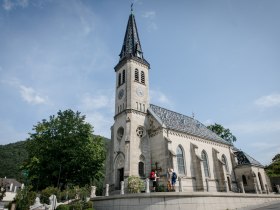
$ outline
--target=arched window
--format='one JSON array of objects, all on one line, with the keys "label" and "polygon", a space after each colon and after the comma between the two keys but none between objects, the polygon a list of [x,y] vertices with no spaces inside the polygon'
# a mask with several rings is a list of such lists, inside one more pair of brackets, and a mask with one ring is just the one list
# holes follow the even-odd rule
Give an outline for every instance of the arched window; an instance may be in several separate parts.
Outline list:
[{"label": "arched window", "polygon": [[181,146],[178,146],[176,152],[177,159],[178,171],[179,174],[185,174],[185,170],[184,159],[183,148],[182,150]]},{"label": "arched window", "polygon": [[205,177],[210,177],[209,169],[208,158],[207,153],[203,150],[201,154],[201,156],[203,163]]},{"label": "arched window", "polygon": [[242,177],[243,185],[247,185],[247,180],[245,176],[246,175],[242,175]]},{"label": "arched window", "polygon": [[138,165],[138,172],[140,177],[144,177],[145,176],[144,169],[144,163],[143,162],[139,162]]},{"label": "arched window", "polygon": [[123,70],[122,75],[122,84],[125,83],[125,70]]},{"label": "arched window", "polygon": [[121,84],[121,73],[119,73],[118,78],[118,86],[122,85]]},{"label": "arched window", "polygon": [[141,71],[141,83],[145,84],[145,75],[143,71]]},{"label": "arched window", "polygon": [[135,69],[135,81],[139,82],[139,73],[138,69]]},{"label": "arched window", "polygon": [[224,162],[225,166],[227,172],[229,172],[229,169],[226,157],[224,156],[226,155],[222,155],[222,162]]}]

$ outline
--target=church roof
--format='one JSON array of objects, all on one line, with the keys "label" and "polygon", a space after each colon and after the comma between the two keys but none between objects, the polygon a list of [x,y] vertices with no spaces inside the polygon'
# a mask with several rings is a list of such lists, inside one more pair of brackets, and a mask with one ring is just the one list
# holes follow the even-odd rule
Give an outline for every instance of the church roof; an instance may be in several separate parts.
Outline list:
[{"label": "church roof", "polygon": [[143,54],[143,53],[139,37],[134,14],[131,11],[131,13],[128,20],[127,26],[123,43],[121,51],[119,57],[120,55],[120,61],[125,60],[125,58],[132,58],[136,59],[141,62],[149,66],[149,63],[144,59]]},{"label": "church roof", "polygon": [[225,144],[231,145],[232,144],[226,141],[210,130],[204,125],[202,123],[195,119],[164,108],[151,104],[150,103],[150,107],[148,109],[150,113],[154,115],[157,120],[162,124],[162,126],[173,130],[182,132],[210,140]]},{"label": "church roof", "polygon": [[238,161],[238,165],[252,165],[261,167],[265,167],[262,164],[250,156],[246,153],[240,150],[239,150],[236,152],[233,153],[236,155]]}]

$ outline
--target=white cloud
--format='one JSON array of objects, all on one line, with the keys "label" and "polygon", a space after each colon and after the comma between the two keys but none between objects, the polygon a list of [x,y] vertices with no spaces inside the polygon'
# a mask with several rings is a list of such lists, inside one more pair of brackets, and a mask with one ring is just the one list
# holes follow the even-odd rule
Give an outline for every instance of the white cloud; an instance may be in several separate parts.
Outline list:
[{"label": "white cloud", "polygon": [[93,110],[105,108],[111,108],[114,104],[112,100],[112,97],[104,95],[99,94],[99,95],[92,96],[88,93],[83,96],[82,101],[81,107],[85,110]]},{"label": "white cloud", "polygon": [[27,87],[27,86],[21,84],[20,80],[16,78],[8,78],[10,79],[2,80],[0,81],[2,84],[6,84],[19,90],[20,94],[24,101],[25,101],[31,104],[46,104],[48,100],[48,97],[44,96],[40,96],[42,95],[40,94],[31,87]]},{"label": "white cloud", "polygon": [[206,120],[202,123],[207,126],[210,125],[214,124],[213,120],[209,119]]},{"label": "white cloud", "polygon": [[29,4],[29,0],[18,0],[14,1],[10,0],[4,0],[3,3],[3,5],[2,5],[5,10],[8,11],[9,11],[18,6],[22,7],[23,8],[27,7]]},{"label": "white cloud", "polygon": [[158,28],[157,24],[153,22],[149,22],[151,23],[148,23],[148,28],[147,28],[149,32],[157,30]]},{"label": "white cloud", "polygon": [[13,7],[14,5],[11,0],[4,0],[3,3],[2,7],[3,5],[3,7],[6,11],[10,11]]},{"label": "white cloud", "polygon": [[96,93],[86,93],[82,95],[80,104],[78,107],[86,116],[86,121],[93,125],[94,127],[94,132],[95,134],[104,136],[108,138],[110,138],[110,128],[113,124],[114,102],[114,98],[112,94],[114,91],[110,89],[106,90],[100,90]]},{"label": "white cloud", "polygon": [[257,99],[255,102],[256,105],[263,108],[268,108],[278,106],[280,106],[280,94],[270,94],[272,95],[263,96]]},{"label": "white cloud", "polygon": [[142,17],[147,19],[148,20],[147,25],[147,30],[150,32],[157,30],[158,28],[157,24],[154,22],[155,16],[156,18],[156,12],[154,11],[145,11],[147,12],[143,13]]},{"label": "white cloud", "polygon": [[155,18],[156,14],[156,12],[154,11],[149,11],[145,12],[142,16],[142,17],[151,19]]},{"label": "white cloud", "polygon": [[90,124],[94,126],[94,134],[95,134],[107,137],[108,138],[110,138],[110,128],[113,124],[113,119],[111,115],[109,117],[109,115],[107,116],[99,112],[89,112],[91,113],[86,113],[86,121],[90,123]]},{"label": "white cloud", "polygon": [[1,120],[0,123],[0,145],[2,145],[6,144],[20,140],[23,140],[27,138],[28,137],[27,133],[19,130],[17,129],[20,129],[16,126],[11,124],[11,122],[9,122],[6,120]]},{"label": "white cloud", "polygon": [[235,132],[242,133],[259,134],[275,132],[280,132],[280,121],[263,121],[259,122],[245,122],[229,125],[228,127]]},{"label": "white cloud", "polygon": [[27,102],[31,104],[43,104],[47,102],[47,98],[39,95],[33,88],[24,86],[22,85],[20,85],[20,89],[21,97]]},{"label": "white cloud", "polygon": [[159,103],[159,105],[170,105],[172,104],[170,99],[163,93],[160,91],[150,90],[150,98],[151,102],[156,104]]},{"label": "white cloud", "polygon": [[17,0],[17,4],[22,7],[24,8],[28,6],[29,2],[29,0]]}]

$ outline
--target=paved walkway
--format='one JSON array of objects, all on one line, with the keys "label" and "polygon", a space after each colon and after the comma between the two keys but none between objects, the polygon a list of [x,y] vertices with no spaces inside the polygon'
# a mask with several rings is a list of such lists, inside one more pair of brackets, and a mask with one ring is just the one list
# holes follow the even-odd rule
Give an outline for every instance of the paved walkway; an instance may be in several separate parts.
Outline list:
[{"label": "paved walkway", "polygon": [[254,206],[244,208],[240,208],[237,210],[280,210],[280,202],[278,201],[274,201],[269,204],[265,203],[267,204],[265,204]]},{"label": "paved walkway", "polygon": [[254,209],[255,210],[280,210],[280,203],[275,203],[277,204],[274,204],[267,206]]}]

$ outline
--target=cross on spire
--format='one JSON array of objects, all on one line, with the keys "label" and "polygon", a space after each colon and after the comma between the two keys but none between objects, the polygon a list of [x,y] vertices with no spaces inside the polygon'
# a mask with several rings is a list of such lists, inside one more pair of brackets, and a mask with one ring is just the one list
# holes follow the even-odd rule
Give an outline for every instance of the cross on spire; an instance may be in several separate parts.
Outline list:
[{"label": "cross on spire", "polygon": [[131,14],[133,14],[133,4],[135,3],[131,3]]}]

